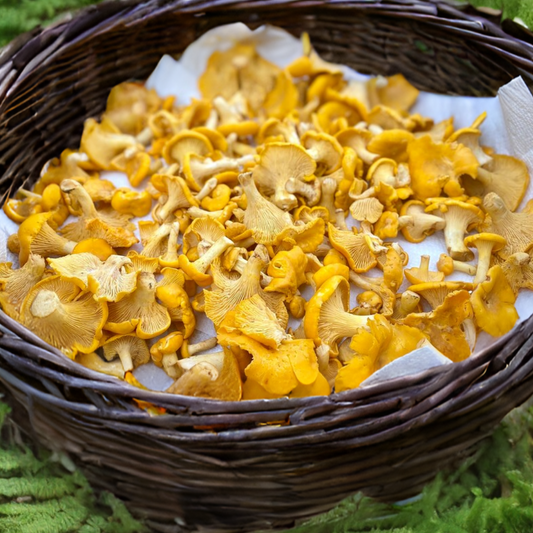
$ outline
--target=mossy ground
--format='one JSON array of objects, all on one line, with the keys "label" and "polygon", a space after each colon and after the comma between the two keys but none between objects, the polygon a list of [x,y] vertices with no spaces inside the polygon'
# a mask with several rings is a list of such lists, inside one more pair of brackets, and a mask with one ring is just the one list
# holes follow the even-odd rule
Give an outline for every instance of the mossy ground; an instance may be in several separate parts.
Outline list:
[{"label": "mossy ground", "polygon": [[[533,531],[533,409],[523,408],[513,412],[484,444],[478,454],[453,473],[444,473],[426,487],[420,499],[407,505],[397,506],[379,504],[359,495],[347,499],[334,509],[297,527],[291,533],[525,533]],[[6,438],[0,446],[0,533],[141,533],[144,527],[132,518],[122,503],[109,494],[95,495],[80,472],[69,468],[69,462],[43,451],[36,457],[27,447]],[[70,10],[95,3],[89,0],[0,0],[0,46],[4,45],[21,33],[54,20]],[[533,27],[533,0],[472,0],[473,4],[502,9],[505,17],[518,18]],[[0,403],[0,423],[8,413],[7,405]]]}]

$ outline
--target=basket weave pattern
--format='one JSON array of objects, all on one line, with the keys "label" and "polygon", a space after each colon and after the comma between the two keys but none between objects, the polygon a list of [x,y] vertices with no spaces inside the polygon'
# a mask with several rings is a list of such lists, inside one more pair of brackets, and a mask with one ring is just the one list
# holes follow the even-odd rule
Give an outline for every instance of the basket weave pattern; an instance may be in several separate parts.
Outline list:
[{"label": "basket weave pattern", "polygon": [[[509,411],[533,394],[533,318],[483,352],[460,363],[369,387],[318,398],[220,402],[143,391],[77,365],[0,312],[0,383],[9,392],[18,424],[47,447],[69,453],[83,469],[95,487],[107,489],[124,499],[134,513],[148,517],[154,530],[168,532],[206,528],[239,531],[292,525],[295,521],[326,510],[357,489],[379,499],[393,501],[413,496],[441,469],[470,454]],[[212,27],[241,20],[253,27],[266,23],[280,26],[297,35],[307,30],[317,51],[326,59],[346,64],[362,72],[387,75],[401,72],[419,89],[452,94],[490,95],[519,73],[533,86],[533,40],[528,32],[510,23],[504,32],[496,22],[473,12],[462,12],[445,4],[399,0],[391,2],[262,1],[258,2],[189,1],[108,2],[81,12],[75,18],[19,38],[0,52],[0,186],[3,193],[35,181],[45,161],[79,142],[84,119],[102,113],[109,90],[121,81],[147,78],[163,53],[180,54],[192,41]],[[163,416],[151,416],[136,407],[131,398],[155,403],[167,409]]]}]

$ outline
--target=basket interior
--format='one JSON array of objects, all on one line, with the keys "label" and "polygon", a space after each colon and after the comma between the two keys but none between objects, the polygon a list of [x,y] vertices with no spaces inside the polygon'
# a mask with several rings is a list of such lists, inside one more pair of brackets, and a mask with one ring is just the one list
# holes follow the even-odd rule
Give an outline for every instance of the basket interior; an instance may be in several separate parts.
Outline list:
[{"label": "basket interior", "polygon": [[122,81],[146,79],[164,53],[179,56],[190,43],[213,26],[241,21],[253,28],[263,24],[280,26],[297,36],[307,30],[317,51],[327,60],[346,64],[363,73],[389,75],[402,72],[418,89],[440,93],[485,96],[495,94],[498,88],[520,73],[520,69],[500,53],[492,52],[476,31],[483,25],[465,15],[459,15],[466,20],[436,16],[436,6],[426,3],[414,7],[414,13],[405,12],[400,5],[389,5],[386,9],[372,4],[319,4],[303,7],[298,5],[264,2],[237,6],[211,5],[205,10],[200,2],[186,10],[168,2],[163,8],[151,1],[138,6],[111,2],[79,16],[75,23],[60,25],[28,41],[3,65],[0,55],[0,96],[5,95],[0,107],[0,191],[15,190],[23,183],[35,181],[44,163],[68,147],[77,148],[84,120],[102,113],[110,89]]}]

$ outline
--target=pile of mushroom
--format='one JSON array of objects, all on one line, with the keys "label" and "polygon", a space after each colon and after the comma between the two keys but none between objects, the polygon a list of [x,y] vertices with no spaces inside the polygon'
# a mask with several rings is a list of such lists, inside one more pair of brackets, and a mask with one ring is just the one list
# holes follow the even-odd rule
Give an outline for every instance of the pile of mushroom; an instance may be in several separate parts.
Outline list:
[{"label": "pile of mushroom", "polygon": [[[302,57],[283,70],[260,57],[253,46],[242,44],[212,55],[199,82],[202,98],[182,107],[137,83],[124,83],[112,89],[102,118],[86,120],[79,150],[68,149],[46,164],[32,191],[21,189],[2,206],[6,215],[21,226],[8,240],[9,249],[18,255],[19,265],[0,263],[0,303],[6,313],[80,364],[139,385],[131,371],[151,361],[174,380],[167,392],[217,399],[230,400],[326,395],[357,387],[378,369],[415,349],[429,345],[456,363],[472,354],[480,330],[497,337],[511,330],[519,317],[514,304],[520,289],[533,289],[533,206],[516,213],[530,181],[525,163],[479,144],[482,115],[470,127],[454,130],[452,118],[436,124],[429,118],[409,113],[419,93],[402,75],[375,78],[365,82],[345,81],[340,67],[320,59],[304,35]],[[430,271],[430,257],[425,255],[413,265],[398,240],[421,243],[431,235],[445,240],[447,253],[438,258],[438,270]],[[201,314],[214,323],[216,337],[191,344]],[[106,178],[106,170],[127,174],[130,186],[118,188]],[[471,281],[450,281],[445,278],[459,270]],[[350,308],[350,296],[356,296],[357,306]]]}]

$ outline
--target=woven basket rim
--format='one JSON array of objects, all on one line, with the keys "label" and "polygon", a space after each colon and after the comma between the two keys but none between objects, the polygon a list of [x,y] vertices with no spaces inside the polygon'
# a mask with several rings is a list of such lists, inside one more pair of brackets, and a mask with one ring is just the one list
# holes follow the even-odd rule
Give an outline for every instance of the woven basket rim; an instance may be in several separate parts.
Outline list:
[{"label": "woven basket rim", "polygon": [[[69,39],[69,45],[75,44],[88,33],[97,34],[116,24],[134,25],[141,22],[144,13],[168,13],[179,7],[181,12],[192,14],[201,13],[207,4],[215,11],[228,10],[237,11],[249,3],[238,0],[219,0],[210,3],[203,0],[176,1],[152,0],[141,2],[134,0],[106,1],[96,6],[90,6],[79,11],[73,16],[45,28],[37,28],[17,38],[0,51],[0,114],[9,98],[37,62],[43,66],[53,61],[64,42]],[[43,359],[90,382],[113,385],[115,392],[125,397],[142,399],[156,404],[164,403],[199,408],[201,404],[216,411],[231,408],[233,412],[244,411],[262,405],[270,410],[287,406],[289,401],[291,408],[322,404],[326,401],[333,402],[353,401],[377,395],[385,391],[400,390],[410,383],[416,383],[437,374],[444,375],[452,370],[438,367],[405,377],[398,378],[366,387],[331,394],[327,397],[289,398],[262,400],[221,401],[177,395],[155,391],[145,391],[118,379],[85,368],[43,341],[23,326],[0,311],[0,323],[8,331],[19,337],[28,345],[38,348]],[[499,45],[499,53],[506,54],[518,62],[529,62],[528,66],[533,65],[533,45],[506,33],[500,26],[488,19],[486,14],[468,13],[450,4],[436,0],[389,0],[374,2],[366,0],[337,0],[327,3],[327,9],[341,12],[356,7],[362,11],[375,13],[396,11],[394,16],[421,20],[430,25],[434,23],[451,32],[467,32],[473,36],[483,32],[486,47],[490,48],[492,42]],[[498,339],[490,346],[462,362],[447,366],[465,369],[476,364],[504,346],[517,334],[517,329]],[[304,8],[308,9],[324,7],[324,0],[289,0],[282,3],[292,9]],[[254,5],[259,12],[263,9],[275,9],[280,2],[276,0],[258,0]],[[533,315],[518,326],[520,332],[524,329],[533,330]],[[26,64],[28,50],[37,44],[40,51]],[[14,69],[19,71],[17,76],[13,76]],[[112,16],[118,16],[113,20],[108,20]]]},{"label": "woven basket rim", "polygon": [[510,332],[499,338],[483,349],[460,362],[435,367],[405,376],[388,380],[364,387],[357,388],[337,393],[332,393],[328,396],[314,396],[306,398],[291,398],[227,401],[173,394],[162,391],[143,390],[117,378],[89,369],[69,358],[58,349],[48,344],[24,326],[0,310],[0,325],[26,342],[40,349],[42,358],[49,354],[53,357],[46,360],[66,370],[72,371],[88,382],[112,383],[114,393],[125,397],[134,398],[156,404],[177,404],[189,407],[198,407],[199,402],[205,406],[207,410],[221,408],[234,412],[247,411],[262,405],[272,410],[289,406],[292,408],[323,404],[326,399],[331,402],[338,403],[366,398],[385,392],[403,389],[412,383],[422,382],[427,378],[453,371],[464,370],[476,365],[504,346],[524,329],[529,330],[533,329],[533,315],[522,321]]},{"label": "woven basket rim", "polygon": [[[45,52],[48,41],[60,36],[61,45],[70,35],[77,35],[71,44],[84,37],[84,28],[93,33],[105,29],[109,17],[121,13],[130,16],[137,15],[137,22],[141,21],[143,15],[170,12],[179,7],[181,13],[188,14],[201,13],[207,5],[212,10],[228,10],[237,11],[250,4],[245,0],[217,0],[213,3],[202,0],[149,0],[143,2],[139,0],[105,0],[99,4],[90,6],[77,10],[75,14],[65,17],[46,27],[38,26],[30,31],[18,36],[0,50],[0,99],[10,93],[3,91],[4,85],[11,80],[7,79],[10,63],[24,62],[24,50],[36,45]],[[406,18],[415,18],[429,24],[433,23],[450,31],[483,30],[484,37],[493,36],[500,47],[509,48],[509,52],[521,52],[529,61],[533,60],[533,31],[509,19],[505,20],[507,32],[498,24],[489,19],[489,15],[478,10],[470,5],[453,5],[445,0],[329,0],[327,9],[342,11],[355,7],[362,11],[373,13],[396,11],[394,16]],[[301,8],[307,9],[324,7],[324,0],[255,0],[254,4],[258,10],[273,8],[280,4],[292,9]],[[39,53],[36,58],[44,65],[53,59],[56,45],[52,45],[52,50],[43,59]],[[514,33],[530,36],[531,42],[515,37]],[[443,20],[448,20],[448,24],[443,24]],[[100,21],[94,26],[92,21]],[[80,28],[75,24],[81,21]],[[65,36],[64,29],[69,30]],[[28,68],[27,64],[21,74]],[[471,36],[478,35],[474,31]],[[17,81],[23,80],[22,75]],[[0,112],[2,107],[0,100]]]}]

